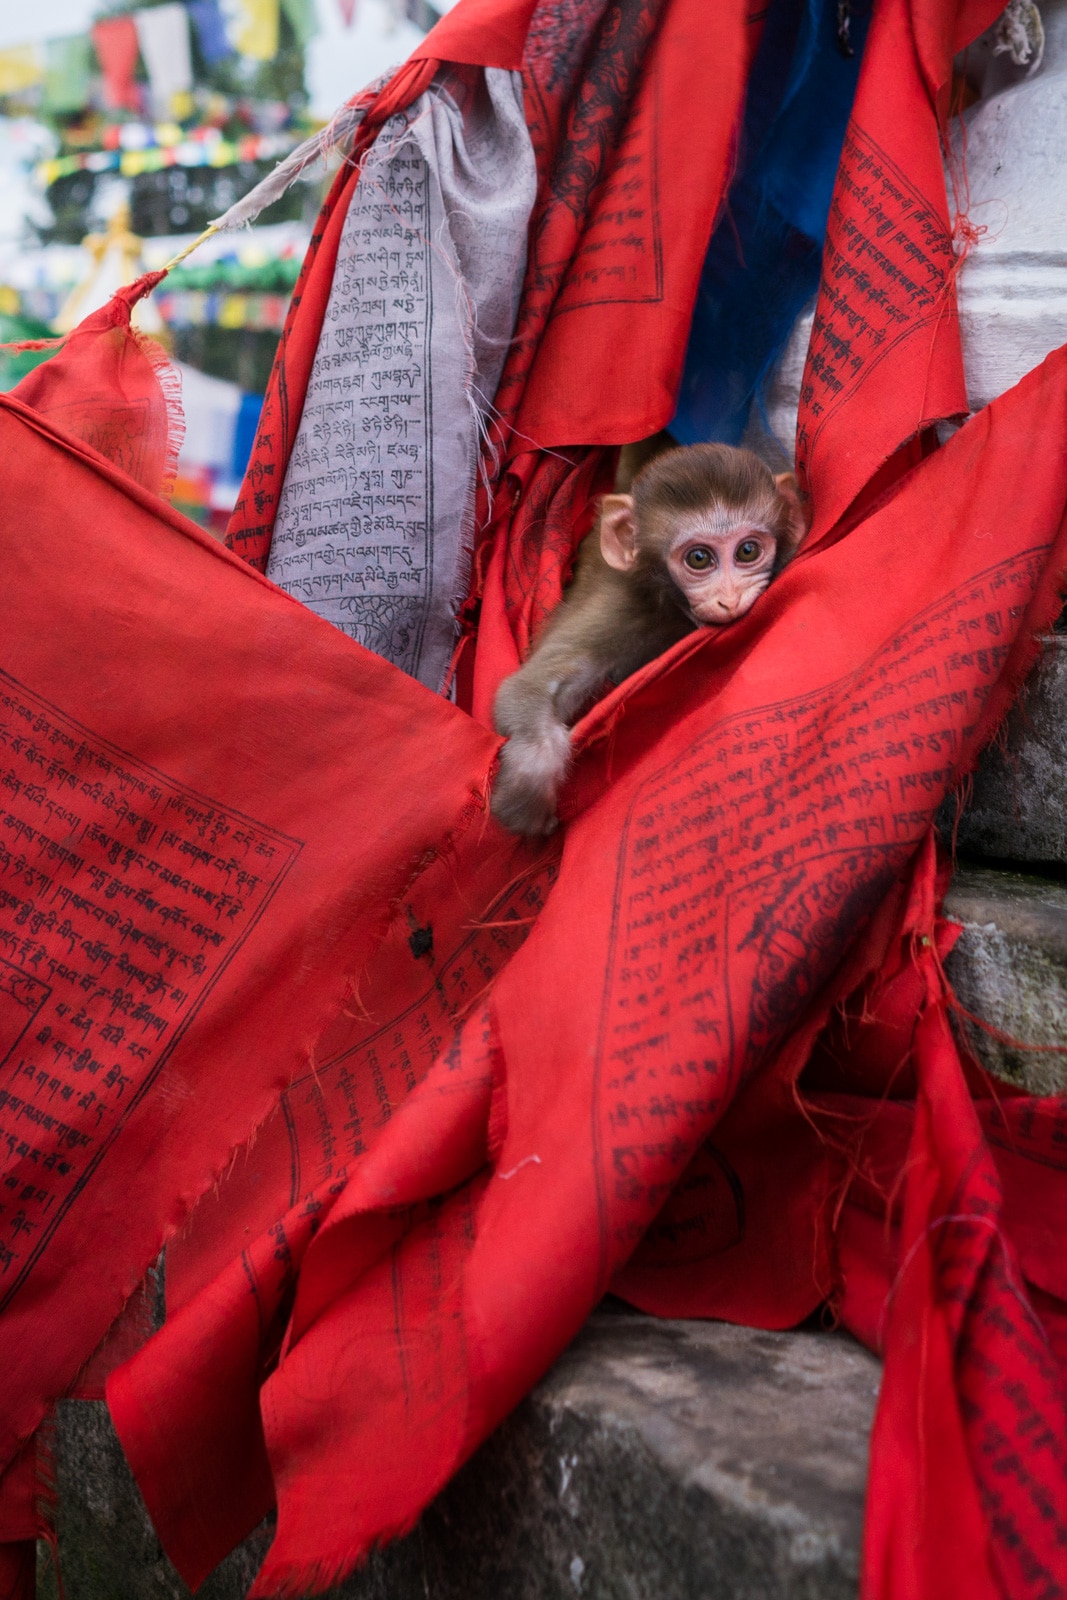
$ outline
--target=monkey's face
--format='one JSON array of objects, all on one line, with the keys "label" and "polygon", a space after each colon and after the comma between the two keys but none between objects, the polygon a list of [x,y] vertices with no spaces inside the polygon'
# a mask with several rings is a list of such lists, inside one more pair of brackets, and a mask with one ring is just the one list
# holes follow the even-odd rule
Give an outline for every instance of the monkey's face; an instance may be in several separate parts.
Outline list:
[{"label": "monkey's face", "polygon": [[674,515],[665,554],[668,572],[682,599],[683,607],[698,624],[705,626],[726,626],[742,618],[769,585],[774,572],[778,539],[763,528],[739,521],[721,508],[713,506],[705,510]]}]

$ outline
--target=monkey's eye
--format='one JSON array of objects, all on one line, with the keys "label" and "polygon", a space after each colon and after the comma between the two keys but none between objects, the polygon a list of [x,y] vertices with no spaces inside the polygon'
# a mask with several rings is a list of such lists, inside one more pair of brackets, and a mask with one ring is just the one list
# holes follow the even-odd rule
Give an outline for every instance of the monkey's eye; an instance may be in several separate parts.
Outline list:
[{"label": "monkey's eye", "polygon": [[750,538],[740,542],[735,551],[735,560],[741,564],[751,564],[759,560],[762,553],[762,544],[756,539]]},{"label": "monkey's eye", "polygon": [[687,551],[684,557],[684,564],[691,570],[698,572],[704,572],[710,569],[715,563],[715,555],[713,551],[706,547],[697,546]]}]

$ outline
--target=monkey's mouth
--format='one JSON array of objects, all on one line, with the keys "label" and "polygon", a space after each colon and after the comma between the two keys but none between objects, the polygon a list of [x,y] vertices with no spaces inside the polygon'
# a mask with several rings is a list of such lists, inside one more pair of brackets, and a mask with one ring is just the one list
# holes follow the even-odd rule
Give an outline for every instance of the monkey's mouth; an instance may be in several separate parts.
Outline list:
[{"label": "monkey's mouth", "polygon": [[767,586],[763,586],[757,593],[744,596],[732,612],[726,614],[719,611],[705,615],[697,611],[692,605],[687,603],[684,609],[696,626],[722,628],[732,625],[743,619],[750,611]]},{"label": "monkey's mouth", "polygon": [[686,607],[689,616],[696,626],[700,627],[721,629],[729,626],[741,620],[752,607],[746,605],[743,609],[739,609],[728,615],[718,614],[707,616],[703,616],[694,611],[691,607]]}]

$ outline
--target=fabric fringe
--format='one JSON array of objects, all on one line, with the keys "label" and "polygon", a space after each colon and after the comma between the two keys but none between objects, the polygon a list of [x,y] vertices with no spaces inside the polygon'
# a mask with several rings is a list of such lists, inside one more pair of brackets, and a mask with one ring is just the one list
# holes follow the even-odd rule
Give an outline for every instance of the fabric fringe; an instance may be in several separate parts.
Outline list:
[{"label": "fabric fringe", "polygon": [[180,454],[186,431],[185,417],[182,402],[182,384],[181,375],[162,346],[154,339],[130,326],[130,332],[140,351],[151,367],[161,392],[166,412],[166,436],[163,472],[159,492],[161,498],[168,502],[173,498]]}]

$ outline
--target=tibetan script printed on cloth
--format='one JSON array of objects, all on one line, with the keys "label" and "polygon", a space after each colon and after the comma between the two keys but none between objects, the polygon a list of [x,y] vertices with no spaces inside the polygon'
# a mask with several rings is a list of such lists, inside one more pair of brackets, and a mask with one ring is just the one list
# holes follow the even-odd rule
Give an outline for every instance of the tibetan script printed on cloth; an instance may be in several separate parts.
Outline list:
[{"label": "tibetan script printed on cloth", "polygon": [[150,1089],[171,1050],[262,913],[299,851],[300,844],[213,803],[113,747],[8,676],[0,675],[0,1021],[0,1147],[37,1180],[0,1191],[0,1312],[18,1289],[135,1105]]},{"label": "tibetan script printed on cloth", "polygon": [[349,205],[305,404],[286,472],[267,568],[269,578],[351,636],[435,689],[440,688],[455,641],[455,607],[462,597],[473,536],[474,488],[483,419],[489,414],[513,326],[525,260],[527,219],[534,192],[534,161],[517,76],[499,69],[453,68],[410,108],[389,121],[366,160]]}]

